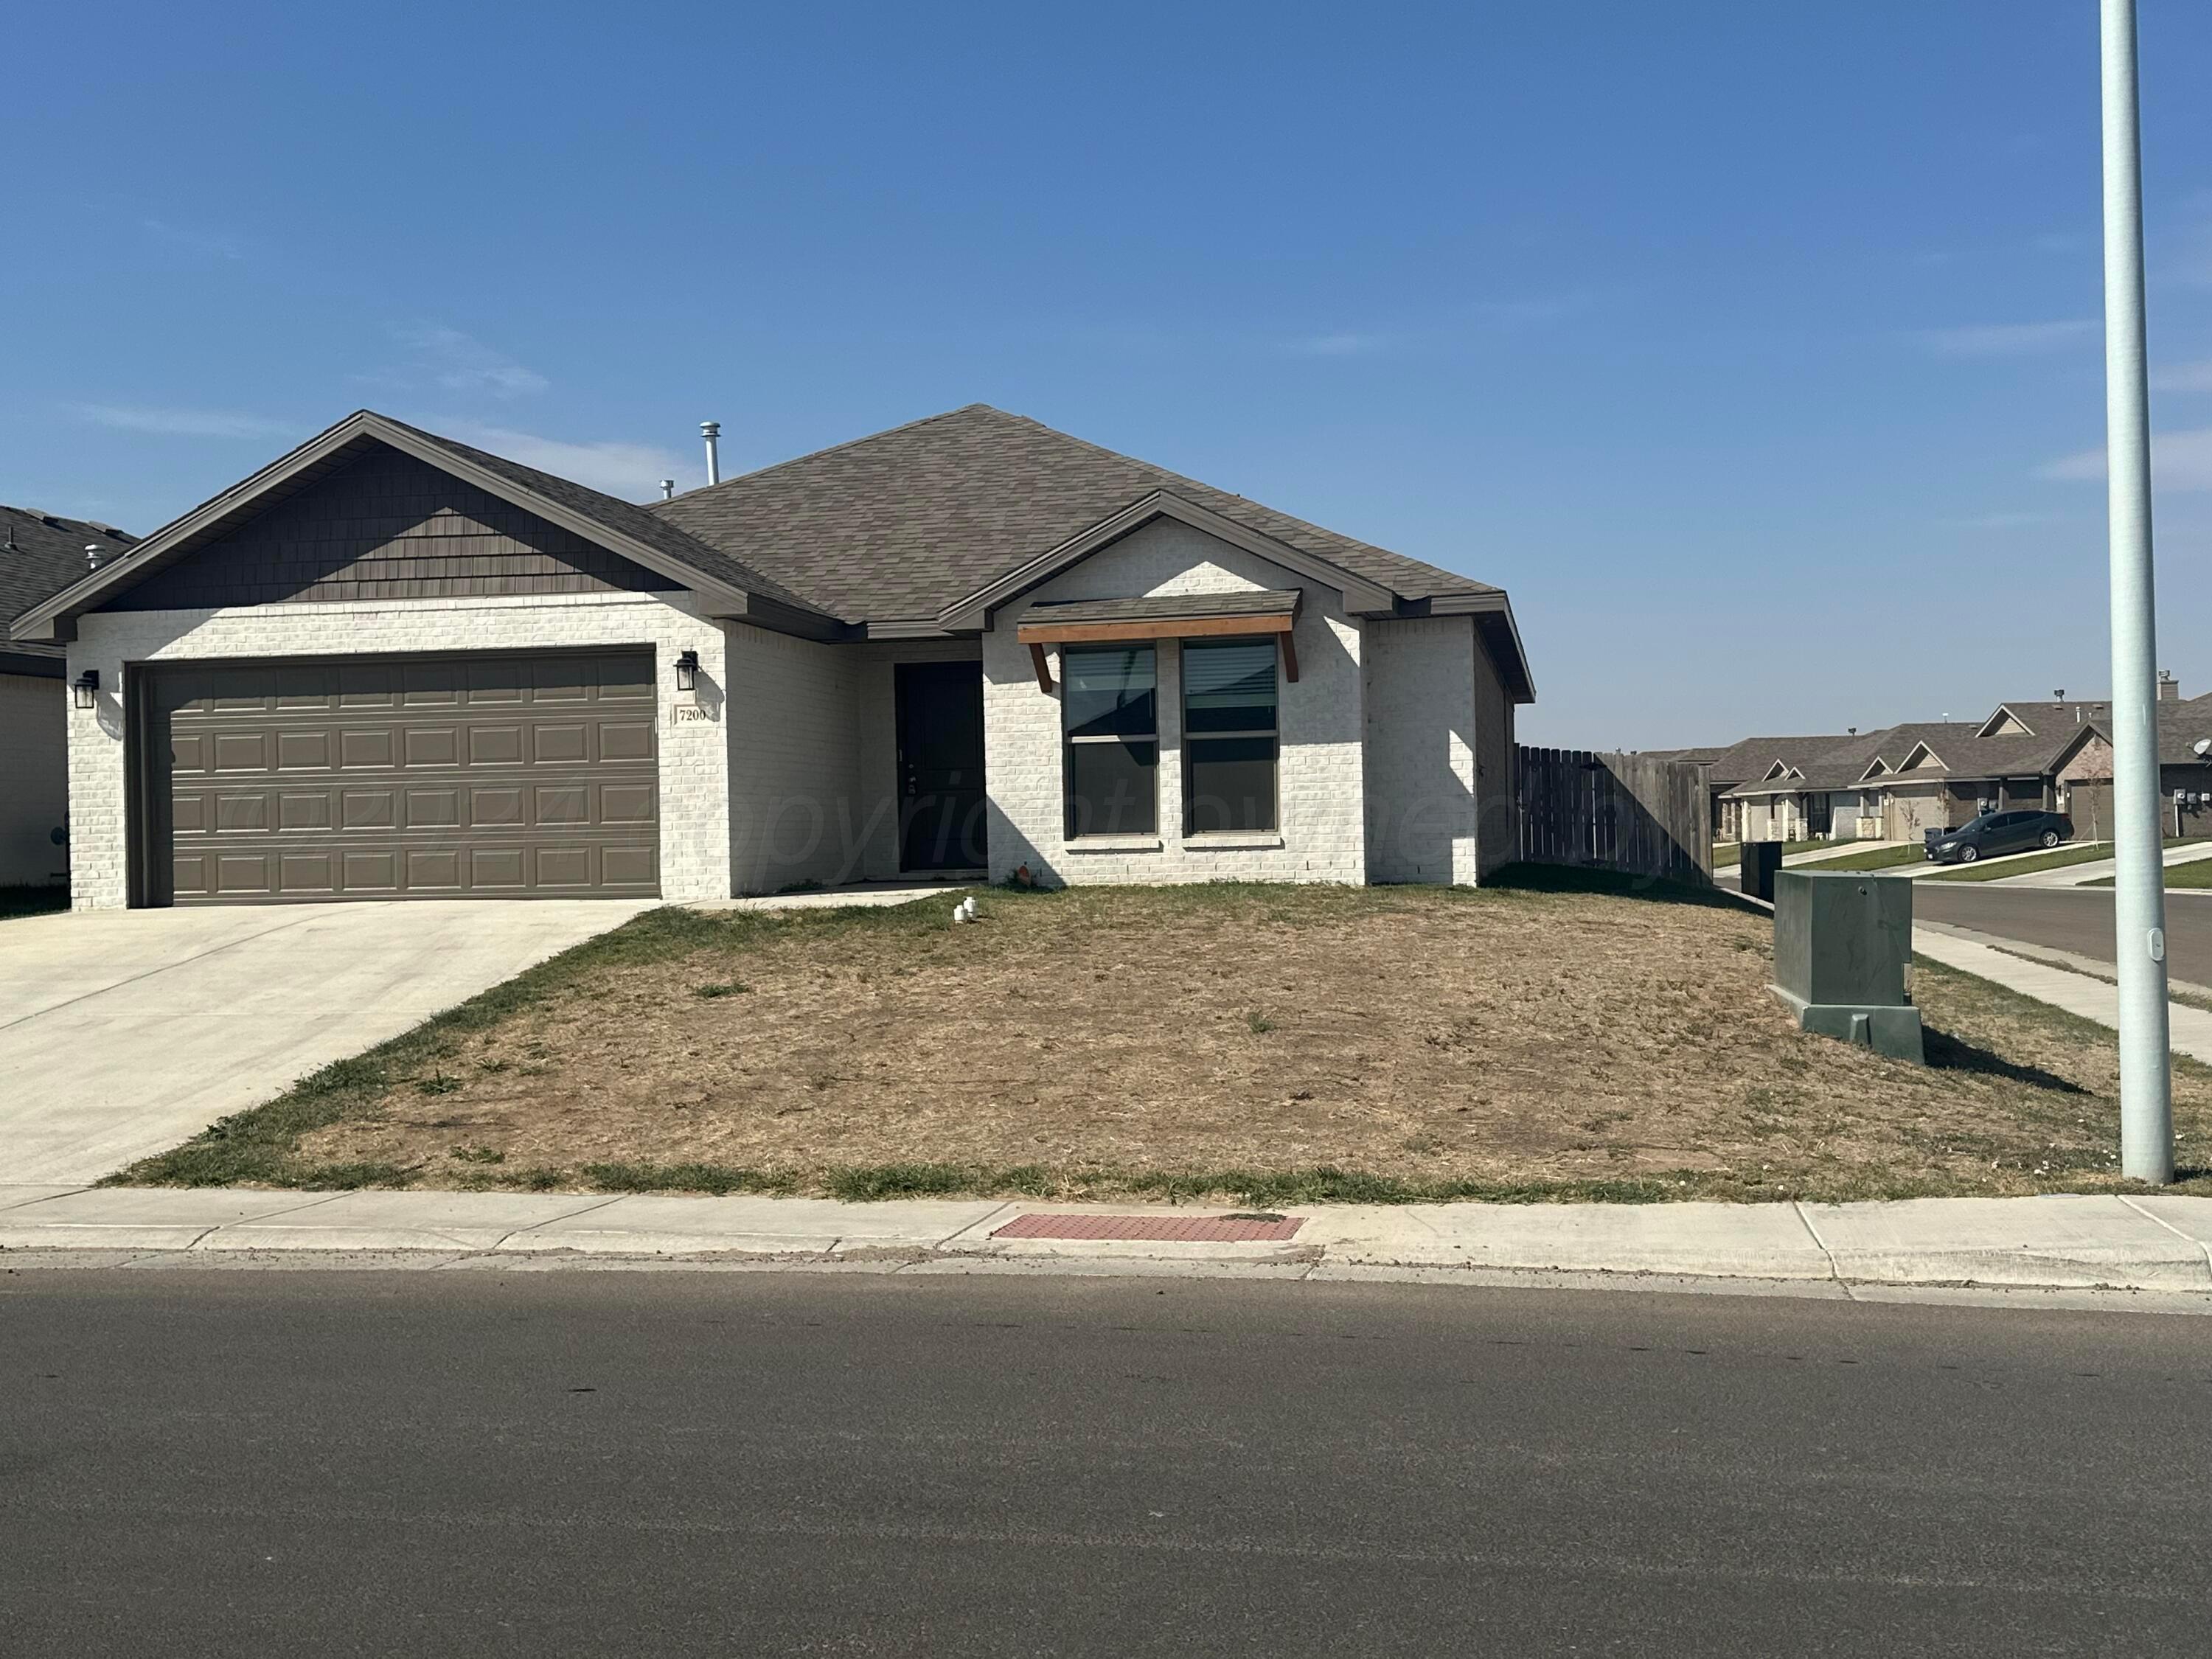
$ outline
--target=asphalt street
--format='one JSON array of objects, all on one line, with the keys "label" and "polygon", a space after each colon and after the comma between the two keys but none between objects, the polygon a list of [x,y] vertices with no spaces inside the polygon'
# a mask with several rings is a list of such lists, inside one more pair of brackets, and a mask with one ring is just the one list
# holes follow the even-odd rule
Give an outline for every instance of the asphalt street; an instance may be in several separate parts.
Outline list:
[{"label": "asphalt street", "polygon": [[[1913,909],[1916,920],[1943,922],[2050,949],[2063,950],[2106,963],[2116,961],[2113,896],[2111,889],[2049,889],[2008,887],[1990,883],[1923,881],[1914,882]],[[2212,985],[2212,895],[2185,891],[2168,894],[2166,934],[2170,972],[2177,978]],[[1738,888],[1735,871],[1722,871],[1719,884],[1731,891]]]},{"label": "asphalt street", "polygon": [[[1915,919],[1940,921],[2108,962],[2116,961],[2113,896],[2110,889],[2036,889],[1921,881],[1914,885]],[[2203,984],[2212,983],[2212,897],[2187,892],[2167,896],[2166,928],[2169,970],[2174,976]]]},{"label": "asphalt street", "polygon": [[680,1273],[113,1270],[0,1275],[0,1598],[9,1655],[1752,1655],[2203,1653],[2212,1573],[2201,1527],[2212,1498],[2212,1346],[2193,1317],[1447,1287]]}]

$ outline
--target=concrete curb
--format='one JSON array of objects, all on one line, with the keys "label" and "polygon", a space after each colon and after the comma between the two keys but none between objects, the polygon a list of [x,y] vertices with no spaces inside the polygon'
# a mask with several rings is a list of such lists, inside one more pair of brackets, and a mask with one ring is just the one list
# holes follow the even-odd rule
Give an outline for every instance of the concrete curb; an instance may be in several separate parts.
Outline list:
[{"label": "concrete curb", "polygon": [[1443,1205],[1310,1206],[1296,1238],[1283,1244],[1001,1239],[996,1231],[1019,1212],[1192,1215],[1191,1208],[938,1200],[849,1205],[829,1200],[380,1191],[325,1194],[251,1189],[0,1188],[0,1266],[363,1265],[520,1269],[681,1264],[867,1272],[1266,1276],[1343,1282],[1379,1277],[1481,1285],[1530,1273],[1616,1283],[1626,1278],[1707,1288],[1765,1286],[1794,1293],[1844,1295],[1855,1287],[1996,1286],[2175,1293],[2212,1302],[2212,1197],[2076,1195],[1850,1204]]}]

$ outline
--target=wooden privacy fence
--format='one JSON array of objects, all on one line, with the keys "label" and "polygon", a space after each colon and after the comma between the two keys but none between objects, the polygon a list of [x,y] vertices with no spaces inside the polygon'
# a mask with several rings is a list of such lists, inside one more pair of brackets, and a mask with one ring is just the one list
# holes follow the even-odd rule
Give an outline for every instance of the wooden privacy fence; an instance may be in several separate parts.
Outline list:
[{"label": "wooden privacy fence", "polygon": [[1630,754],[1607,754],[1516,746],[1516,784],[1521,859],[1530,862],[1593,867],[1702,885],[1711,880],[1711,801],[1701,766]]}]

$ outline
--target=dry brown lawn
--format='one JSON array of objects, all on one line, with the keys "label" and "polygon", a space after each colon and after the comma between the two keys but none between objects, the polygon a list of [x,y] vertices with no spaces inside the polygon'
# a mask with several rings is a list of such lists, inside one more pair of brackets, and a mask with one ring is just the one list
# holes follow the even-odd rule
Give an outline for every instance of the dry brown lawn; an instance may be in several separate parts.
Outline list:
[{"label": "dry brown lawn", "polygon": [[[2077,1189],[2114,1184],[2116,1052],[2108,1033],[1975,980],[1923,966],[1919,988],[1934,1065],[1918,1068],[1801,1032],[1769,991],[1771,925],[1735,908],[1583,891],[1210,887],[982,894],[979,924],[948,926],[950,897],[893,911],[716,915],[659,911],[524,981],[228,1126],[228,1139],[150,1160],[134,1178],[397,1182],[430,1186],[757,1185],[787,1190],[851,1190],[850,1171],[927,1165],[906,1189],[1079,1193],[1156,1190],[1291,1193],[1314,1170],[1395,1184],[1400,1195],[1836,1197]],[[2184,1161],[2202,1168],[2212,1121],[2212,1072],[2182,1066],[2175,1085]]]}]

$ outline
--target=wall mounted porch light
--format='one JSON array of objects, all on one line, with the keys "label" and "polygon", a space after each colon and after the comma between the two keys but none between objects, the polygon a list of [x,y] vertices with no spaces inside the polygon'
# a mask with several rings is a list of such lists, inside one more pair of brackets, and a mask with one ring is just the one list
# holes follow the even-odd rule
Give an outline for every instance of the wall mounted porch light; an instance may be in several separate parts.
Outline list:
[{"label": "wall mounted porch light", "polygon": [[699,657],[696,651],[686,649],[678,655],[674,665],[676,684],[679,691],[696,691],[699,666]]},{"label": "wall mounted porch light", "polygon": [[73,705],[79,709],[93,709],[96,705],[100,678],[97,670],[87,668],[71,685]]}]

